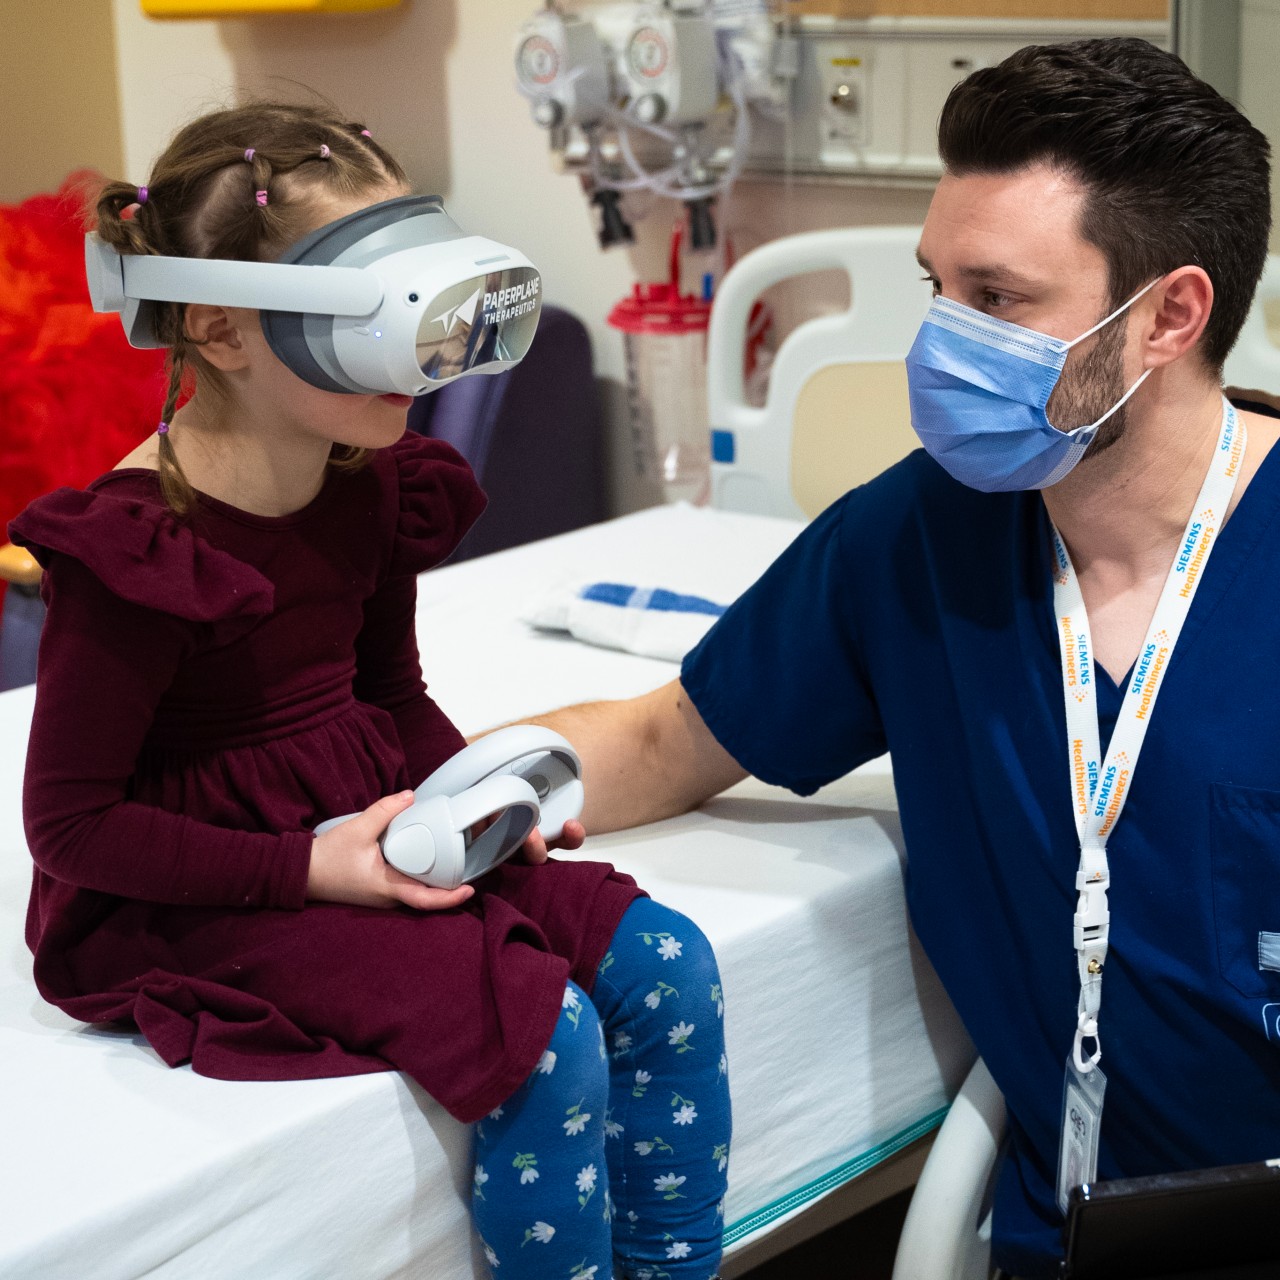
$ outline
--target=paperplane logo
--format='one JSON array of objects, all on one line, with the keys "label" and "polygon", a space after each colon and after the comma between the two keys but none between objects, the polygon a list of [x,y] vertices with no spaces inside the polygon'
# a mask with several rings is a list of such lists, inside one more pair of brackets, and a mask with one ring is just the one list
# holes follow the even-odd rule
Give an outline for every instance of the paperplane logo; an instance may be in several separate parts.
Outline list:
[{"label": "paperplane logo", "polygon": [[1199,527],[1198,542],[1186,563],[1182,561],[1183,551],[1179,556],[1177,571],[1185,574],[1186,580],[1179,593],[1181,598],[1189,598],[1193,592],[1197,580],[1215,533],[1215,517],[1211,508],[1201,512],[1192,529]]},{"label": "paperplane logo", "polygon": [[442,313],[432,319],[432,323],[439,322],[444,324],[446,335],[452,333],[455,325],[460,322],[470,326],[474,323],[475,315],[483,290],[478,289],[468,299],[454,307],[447,309]]}]

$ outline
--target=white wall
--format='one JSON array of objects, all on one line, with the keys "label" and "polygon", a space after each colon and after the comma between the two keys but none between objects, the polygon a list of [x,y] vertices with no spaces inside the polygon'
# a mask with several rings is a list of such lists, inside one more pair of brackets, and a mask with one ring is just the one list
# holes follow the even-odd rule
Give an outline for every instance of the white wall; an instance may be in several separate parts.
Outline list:
[{"label": "white wall", "polygon": [[[1241,8],[1239,105],[1250,119],[1272,142],[1272,190],[1273,220],[1280,203],[1280,83],[1275,70],[1280,50],[1280,0],[1245,0]],[[1272,252],[1280,252],[1280,227],[1273,221],[1271,244]]]},{"label": "white wall", "polygon": [[[439,192],[460,224],[522,248],[544,273],[547,299],[577,313],[589,327],[609,412],[612,506],[615,511],[632,510],[657,498],[635,474],[626,434],[620,385],[624,376],[622,338],[604,323],[609,309],[638,279],[664,276],[666,243],[677,209],[661,201],[637,228],[638,242],[632,249],[599,250],[592,215],[574,176],[556,172],[543,131],[533,124],[513,82],[512,57],[516,30],[539,0],[405,0],[397,9],[362,15],[300,16],[212,21],[155,22],[142,16],[137,0],[113,0],[126,175],[141,184],[152,159],[178,124],[199,112],[232,100],[238,91],[296,98],[305,87],[319,92],[369,127],[402,161],[418,189]],[[874,191],[767,183],[743,184],[728,217],[743,247],[791,231],[848,223],[921,221],[928,198],[920,192]]]}]

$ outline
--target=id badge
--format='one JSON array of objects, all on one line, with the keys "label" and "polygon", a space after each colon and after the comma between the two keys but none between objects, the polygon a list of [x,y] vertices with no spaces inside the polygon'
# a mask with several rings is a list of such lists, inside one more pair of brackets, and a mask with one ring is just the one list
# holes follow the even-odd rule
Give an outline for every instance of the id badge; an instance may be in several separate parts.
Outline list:
[{"label": "id badge", "polygon": [[1096,1066],[1086,1075],[1077,1069],[1073,1057],[1068,1056],[1064,1082],[1060,1146],[1057,1179],[1057,1200],[1060,1211],[1066,1215],[1070,1191],[1074,1187],[1096,1180],[1100,1129],[1106,1079],[1100,1068]]}]

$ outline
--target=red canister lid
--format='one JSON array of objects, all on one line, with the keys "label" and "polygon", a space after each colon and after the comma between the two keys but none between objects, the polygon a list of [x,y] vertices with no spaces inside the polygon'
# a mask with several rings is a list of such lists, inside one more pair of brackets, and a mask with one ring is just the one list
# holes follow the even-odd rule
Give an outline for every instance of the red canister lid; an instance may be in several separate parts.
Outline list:
[{"label": "red canister lid", "polygon": [[691,294],[681,294],[679,286],[679,253],[682,236],[678,222],[672,236],[670,259],[670,279],[666,282],[641,282],[634,285],[631,295],[616,304],[608,314],[608,325],[627,333],[640,334],[675,334],[706,331],[709,321],[711,302]]}]

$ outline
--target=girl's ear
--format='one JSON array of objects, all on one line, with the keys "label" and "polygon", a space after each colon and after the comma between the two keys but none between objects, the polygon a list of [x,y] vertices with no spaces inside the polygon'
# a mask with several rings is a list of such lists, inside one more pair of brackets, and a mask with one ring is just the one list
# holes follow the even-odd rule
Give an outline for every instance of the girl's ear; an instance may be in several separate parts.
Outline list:
[{"label": "girl's ear", "polygon": [[245,340],[246,327],[254,313],[246,309],[206,304],[187,304],[184,325],[186,334],[198,347],[203,358],[211,365],[226,373],[244,368],[249,361],[249,347]]}]

